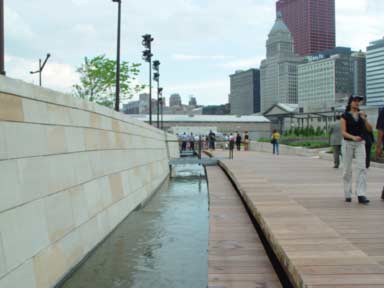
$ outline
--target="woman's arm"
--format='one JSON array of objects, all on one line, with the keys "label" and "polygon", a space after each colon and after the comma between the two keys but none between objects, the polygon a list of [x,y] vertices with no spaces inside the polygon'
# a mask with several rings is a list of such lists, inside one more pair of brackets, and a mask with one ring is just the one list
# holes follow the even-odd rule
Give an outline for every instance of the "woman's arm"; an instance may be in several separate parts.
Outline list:
[{"label": "woman's arm", "polygon": [[373,127],[372,126],[369,122],[367,118],[367,115],[362,111],[359,112],[361,118],[363,119],[365,126],[368,131],[368,132],[372,132],[373,131]]}]

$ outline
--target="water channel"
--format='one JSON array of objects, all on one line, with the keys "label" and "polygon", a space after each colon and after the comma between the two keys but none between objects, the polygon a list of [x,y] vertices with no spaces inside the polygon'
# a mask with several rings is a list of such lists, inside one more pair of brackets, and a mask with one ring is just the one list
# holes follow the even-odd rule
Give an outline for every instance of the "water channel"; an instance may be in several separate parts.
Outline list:
[{"label": "water channel", "polygon": [[167,181],[145,206],[131,213],[71,276],[60,288],[116,288],[120,287],[155,288],[163,287],[172,288],[200,288],[207,287],[207,281],[208,261],[207,257],[208,241],[208,197],[207,184],[202,166],[196,165],[174,166],[176,177]]}]

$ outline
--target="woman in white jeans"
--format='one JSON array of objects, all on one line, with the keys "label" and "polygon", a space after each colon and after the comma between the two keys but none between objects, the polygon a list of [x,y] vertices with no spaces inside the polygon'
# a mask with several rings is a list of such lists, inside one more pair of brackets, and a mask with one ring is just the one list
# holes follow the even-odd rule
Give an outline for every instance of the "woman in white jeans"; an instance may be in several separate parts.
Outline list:
[{"label": "woman in white jeans", "polygon": [[367,178],[365,143],[363,139],[363,136],[366,131],[372,131],[372,126],[368,121],[365,113],[359,110],[359,106],[364,97],[351,95],[345,112],[342,116],[341,123],[341,130],[344,140],[342,146],[342,151],[344,167],[343,176],[345,199],[346,202],[351,202],[352,198],[352,162],[353,156],[355,156],[356,162],[356,193],[358,197],[358,202],[362,204],[366,204],[370,202],[365,195]]}]

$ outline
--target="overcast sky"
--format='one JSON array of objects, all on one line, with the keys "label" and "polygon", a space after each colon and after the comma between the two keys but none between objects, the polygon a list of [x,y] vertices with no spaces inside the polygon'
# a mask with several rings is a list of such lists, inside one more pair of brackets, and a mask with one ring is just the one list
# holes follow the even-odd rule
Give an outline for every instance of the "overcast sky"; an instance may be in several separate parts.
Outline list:
[{"label": "overcast sky", "polygon": [[[261,60],[265,55],[265,41],[275,19],[275,0],[122,0],[122,59],[132,62],[142,63],[141,54],[141,35],[151,33],[155,39],[153,46],[154,59],[160,60],[161,84],[164,88],[165,96],[174,93],[180,93],[185,103],[191,94],[196,97],[199,104],[219,104],[228,102],[229,80],[228,75],[239,69],[258,68]],[[6,60],[6,69],[8,77],[19,78],[34,83],[38,82],[37,75],[30,75],[29,70],[36,70],[39,57],[44,58],[47,52],[52,54],[43,76],[43,86],[70,93],[78,78],[76,70],[86,56],[90,57],[102,54],[114,59],[116,51],[116,38],[117,4],[109,0],[5,0]],[[336,0],[336,17],[337,45],[351,47],[355,50],[365,50],[370,41],[382,38],[384,34],[384,0]],[[145,84],[148,77],[148,65],[144,62],[141,70],[140,81]]]}]

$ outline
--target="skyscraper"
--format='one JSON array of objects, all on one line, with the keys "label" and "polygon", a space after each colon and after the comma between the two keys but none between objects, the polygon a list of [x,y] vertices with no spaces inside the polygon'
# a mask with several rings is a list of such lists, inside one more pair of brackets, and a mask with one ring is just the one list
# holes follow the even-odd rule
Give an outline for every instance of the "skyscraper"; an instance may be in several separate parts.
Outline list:
[{"label": "skyscraper", "polygon": [[366,87],[367,101],[367,105],[384,105],[384,49],[384,38],[379,40],[371,42],[367,48],[366,69]]},{"label": "skyscraper", "polygon": [[295,52],[303,56],[330,49],[335,48],[335,0],[279,0],[276,4],[276,11],[282,13],[283,19],[292,34],[294,41],[294,48]]},{"label": "skyscraper", "polygon": [[267,52],[267,57],[261,62],[260,71],[261,112],[263,113],[277,103],[296,104],[298,100],[297,95],[297,66],[303,62],[303,58],[293,53],[293,40],[290,31],[284,23],[282,19],[281,13],[278,12],[276,21],[268,36],[268,39],[266,44]]},{"label": "skyscraper", "polygon": [[242,115],[246,115],[260,112],[260,71],[257,69],[250,69],[246,71],[236,71],[236,73],[230,76],[230,90],[229,101],[231,109],[231,114]]}]

